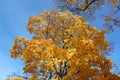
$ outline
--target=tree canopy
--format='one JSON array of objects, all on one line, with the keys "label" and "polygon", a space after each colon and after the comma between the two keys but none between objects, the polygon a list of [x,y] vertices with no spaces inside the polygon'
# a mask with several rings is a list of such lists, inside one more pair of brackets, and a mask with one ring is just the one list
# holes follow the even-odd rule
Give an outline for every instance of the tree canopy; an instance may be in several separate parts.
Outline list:
[{"label": "tree canopy", "polygon": [[[29,18],[27,28],[30,33],[34,35],[32,39],[30,40],[23,37],[18,37],[16,38],[13,46],[10,50],[12,59],[13,58],[19,58],[25,62],[25,65],[23,69],[25,74],[29,73],[30,75],[31,76],[26,79],[29,80],[110,80],[120,80],[120,77],[115,74],[111,73],[110,70],[113,66],[113,61],[109,59],[108,59],[104,56],[109,54],[109,46],[110,44],[106,39],[104,35],[105,34],[105,30],[99,30],[92,26],[87,22],[84,21],[84,17],[82,16],[73,15],[72,13],[68,11],[63,13],[63,12],[56,10],[54,10],[49,12],[45,11],[41,14],[36,16],[32,16]],[[26,80],[22,77],[20,78],[9,78],[6,80]]]}]

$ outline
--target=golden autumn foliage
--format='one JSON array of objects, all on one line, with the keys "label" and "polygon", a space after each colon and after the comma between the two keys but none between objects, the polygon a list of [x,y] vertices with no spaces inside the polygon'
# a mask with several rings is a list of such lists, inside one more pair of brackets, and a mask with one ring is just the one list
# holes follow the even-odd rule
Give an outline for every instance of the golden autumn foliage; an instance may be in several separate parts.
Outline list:
[{"label": "golden autumn foliage", "polygon": [[[109,43],[106,39],[104,35],[105,31],[96,29],[96,27],[92,27],[89,23],[85,22],[83,17],[81,16],[74,15],[70,12],[61,13],[63,12],[52,10],[54,11],[47,12],[49,11],[45,11],[41,14],[36,16],[31,16],[28,22],[27,28],[30,33],[34,35],[32,39],[32,40],[27,39],[23,37],[17,37],[15,40],[13,47],[10,49],[11,55],[14,58],[18,58],[22,59],[25,63],[25,65],[23,69],[25,74],[26,73],[30,73],[32,76],[28,79],[31,80],[81,80],[120,80],[120,78],[116,75],[111,73],[110,70],[111,69],[113,65],[113,61],[106,58],[105,55],[109,54],[108,51]],[[13,79],[8,78],[7,80],[18,80],[18,79],[17,78],[13,78]],[[77,0],[73,0],[74,2]],[[19,79],[20,80],[23,80],[21,79],[23,78]]]},{"label": "golden autumn foliage", "polygon": [[118,0],[111,0],[112,7],[113,6],[115,6],[117,4]]},{"label": "golden autumn foliage", "polygon": [[22,78],[8,78],[5,80],[25,80]]}]

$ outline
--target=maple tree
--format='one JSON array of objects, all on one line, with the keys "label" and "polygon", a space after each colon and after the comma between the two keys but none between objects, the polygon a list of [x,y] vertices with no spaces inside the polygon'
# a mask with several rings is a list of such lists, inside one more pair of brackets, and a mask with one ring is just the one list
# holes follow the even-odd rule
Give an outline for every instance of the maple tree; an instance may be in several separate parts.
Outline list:
[{"label": "maple tree", "polygon": [[[44,10],[43,14],[42,14],[35,16],[31,16],[28,22],[27,28],[30,33],[34,35],[32,39],[30,40],[23,37],[17,37],[12,48],[10,48],[11,56],[13,58],[19,58],[25,62],[25,65],[23,69],[26,74],[28,73],[32,75],[26,80],[120,80],[119,76],[110,72],[110,70],[113,66],[113,61],[109,59],[106,58],[105,55],[109,55],[109,47],[110,43],[106,40],[105,35],[105,30],[99,30],[95,28],[97,27],[92,27],[89,23],[84,21],[84,17],[75,15],[68,11],[64,13],[60,11],[56,10],[54,10],[49,12]],[[9,78],[6,80],[24,80],[24,78]]]}]

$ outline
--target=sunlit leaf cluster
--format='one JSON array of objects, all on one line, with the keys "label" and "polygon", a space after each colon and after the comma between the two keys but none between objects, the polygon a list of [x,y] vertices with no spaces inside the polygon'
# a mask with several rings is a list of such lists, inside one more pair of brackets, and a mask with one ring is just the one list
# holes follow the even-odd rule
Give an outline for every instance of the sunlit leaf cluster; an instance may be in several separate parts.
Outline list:
[{"label": "sunlit leaf cluster", "polygon": [[5,80],[24,80],[24,78],[19,78],[21,77],[17,78],[8,78]]},{"label": "sunlit leaf cluster", "polygon": [[119,0],[111,0],[111,2],[112,6],[116,6],[116,5],[118,1]]}]

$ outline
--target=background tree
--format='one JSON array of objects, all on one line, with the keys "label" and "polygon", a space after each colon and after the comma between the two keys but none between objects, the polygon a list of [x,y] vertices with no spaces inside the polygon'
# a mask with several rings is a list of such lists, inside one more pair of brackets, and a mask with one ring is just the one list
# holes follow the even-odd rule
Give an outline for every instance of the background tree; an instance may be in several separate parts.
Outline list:
[{"label": "background tree", "polygon": [[[49,12],[45,11],[41,14],[36,16],[31,16],[28,22],[27,28],[30,33],[34,35],[32,39],[30,40],[27,39],[22,37],[18,37],[16,38],[13,46],[10,50],[11,51],[11,55],[14,59],[18,58],[22,59],[25,63],[25,65],[23,69],[25,74],[30,73],[31,75],[28,80],[46,80],[44,79],[51,80],[85,80],[89,79],[94,80],[109,80],[107,79],[119,80],[120,78],[120,77],[115,74],[111,73],[110,70],[111,69],[113,65],[113,61],[106,58],[105,55],[109,55],[109,43],[106,39],[104,35],[105,31],[103,30],[97,30],[96,27],[92,27],[89,23],[85,22],[83,17],[81,16],[74,15],[70,12],[66,11],[68,12],[63,13],[60,11],[54,10]],[[8,80],[11,80],[11,78],[8,78]],[[14,80],[18,80],[15,77]]]},{"label": "background tree", "polygon": [[74,14],[80,15],[85,17],[85,20],[92,20],[97,19],[95,15],[98,10],[104,9],[105,6],[106,8],[106,6],[112,9],[108,12],[105,12],[101,13],[105,16],[104,17],[102,16],[100,17],[103,17],[105,21],[104,25],[103,23],[104,29],[105,29],[109,32],[113,31],[114,29],[114,27],[119,27],[120,25],[120,18],[119,20],[120,15],[119,14],[120,8],[119,4],[120,6],[120,1],[118,0],[53,0],[55,9],[58,9],[64,12],[65,11],[67,10],[73,13]]},{"label": "background tree", "polygon": [[120,15],[119,12],[120,14],[120,1],[118,1],[116,5],[112,7],[111,12],[110,10],[109,14],[105,14],[104,17],[105,22],[106,21],[104,25],[104,28],[109,31],[114,31],[114,27],[120,27],[120,17],[119,19]]}]

